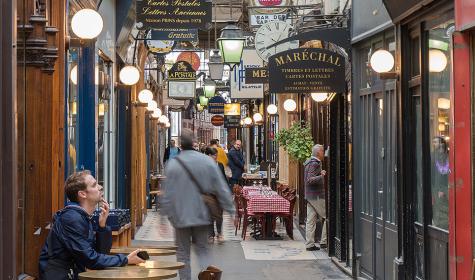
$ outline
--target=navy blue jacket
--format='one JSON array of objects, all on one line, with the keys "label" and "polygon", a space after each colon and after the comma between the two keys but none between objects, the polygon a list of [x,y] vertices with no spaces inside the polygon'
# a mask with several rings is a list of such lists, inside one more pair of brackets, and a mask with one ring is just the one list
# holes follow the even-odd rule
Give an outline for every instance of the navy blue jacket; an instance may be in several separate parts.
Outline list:
[{"label": "navy blue jacket", "polygon": [[93,231],[91,216],[81,207],[77,203],[72,203],[63,209],[57,212],[54,217],[53,224],[45,244],[41,251],[39,262],[40,279],[44,279],[44,273],[47,265],[60,266],[63,268],[68,263],[73,265],[69,265],[74,271],[74,279],[77,279],[78,273],[84,272],[86,268],[91,269],[103,269],[107,267],[122,266],[127,265],[127,257],[121,254],[115,255],[107,255],[111,248],[112,244],[112,233],[109,227],[101,228],[96,232]]},{"label": "navy blue jacket", "polygon": [[244,160],[242,152],[239,150],[237,150],[233,147],[229,150],[228,155],[228,165],[232,172],[232,179],[236,180],[240,179],[244,170]]}]

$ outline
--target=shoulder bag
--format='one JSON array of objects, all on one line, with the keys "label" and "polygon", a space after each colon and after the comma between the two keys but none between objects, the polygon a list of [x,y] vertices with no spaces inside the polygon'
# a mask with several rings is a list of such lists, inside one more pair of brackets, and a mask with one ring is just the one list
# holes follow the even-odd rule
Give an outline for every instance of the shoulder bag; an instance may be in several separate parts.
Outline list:
[{"label": "shoulder bag", "polygon": [[207,193],[204,193],[202,188],[199,182],[185,164],[179,157],[174,157],[177,161],[184,169],[190,178],[198,188],[204,203],[208,207],[209,213],[212,219],[213,220],[217,220],[222,219],[222,210],[220,206],[219,202],[215,195]]}]

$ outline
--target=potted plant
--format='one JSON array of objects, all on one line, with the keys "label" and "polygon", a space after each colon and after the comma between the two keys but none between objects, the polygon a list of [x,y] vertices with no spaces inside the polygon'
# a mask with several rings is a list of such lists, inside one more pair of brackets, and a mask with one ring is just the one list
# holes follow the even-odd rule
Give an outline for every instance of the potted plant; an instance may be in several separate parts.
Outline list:
[{"label": "potted plant", "polygon": [[306,160],[311,156],[313,144],[313,139],[311,133],[311,131],[309,127],[304,126],[304,122],[293,124],[290,128],[286,129],[282,129],[277,133],[275,138],[277,142],[289,155],[292,159],[300,162],[304,162]]}]

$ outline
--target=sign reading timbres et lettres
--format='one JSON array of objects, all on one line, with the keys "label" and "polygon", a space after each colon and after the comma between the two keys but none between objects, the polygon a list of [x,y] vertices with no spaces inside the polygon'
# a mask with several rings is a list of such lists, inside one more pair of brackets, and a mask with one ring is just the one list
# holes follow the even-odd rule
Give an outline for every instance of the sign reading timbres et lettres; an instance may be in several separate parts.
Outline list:
[{"label": "sign reading timbres et lettres", "polygon": [[341,55],[326,49],[308,48],[298,48],[278,53],[270,57],[268,66],[269,72],[269,88],[270,92],[279,93],[291,93],[334,92],[338,93],[346,91],[345,70],[345,58]]}]

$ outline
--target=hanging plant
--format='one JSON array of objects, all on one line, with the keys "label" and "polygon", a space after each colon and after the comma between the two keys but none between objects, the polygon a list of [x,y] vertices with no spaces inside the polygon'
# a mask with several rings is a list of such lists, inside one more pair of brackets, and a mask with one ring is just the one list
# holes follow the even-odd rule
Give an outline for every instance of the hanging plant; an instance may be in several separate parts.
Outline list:
[{"label": "hanging plant", "polygon": [[305,127],[303,122],[293,124],[290,128],[286,129],[282,129],[277,133],[275,138],[277,142],[284,150],[288,152],[289,156],[293,159],[298,161],[303,162],[308,159],[311,155],[313,145],[313,139],[311,133],[310,127]]}]

